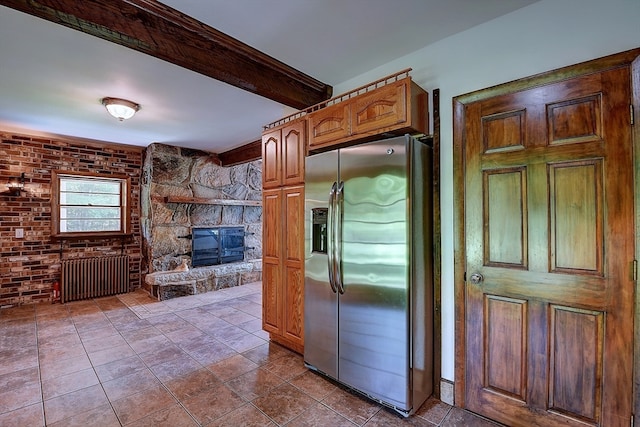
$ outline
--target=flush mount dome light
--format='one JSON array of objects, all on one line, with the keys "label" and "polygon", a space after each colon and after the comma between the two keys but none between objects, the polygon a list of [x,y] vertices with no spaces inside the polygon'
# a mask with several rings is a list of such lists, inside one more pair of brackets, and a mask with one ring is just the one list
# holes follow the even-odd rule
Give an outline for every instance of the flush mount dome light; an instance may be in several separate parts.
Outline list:
[{"label": "flush mount dome light", "polygon": [[139,104],[123,99],[118,98],[104,97],[101,101],[109,113],[114,117],[121,121],[131,118],[140,108]]}]

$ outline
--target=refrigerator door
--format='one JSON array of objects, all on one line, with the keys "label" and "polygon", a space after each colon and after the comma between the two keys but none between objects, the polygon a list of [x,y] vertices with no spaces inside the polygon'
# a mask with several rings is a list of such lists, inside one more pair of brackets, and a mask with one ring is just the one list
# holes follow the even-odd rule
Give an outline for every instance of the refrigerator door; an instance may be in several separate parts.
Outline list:
[{"label": "refrigerator door", "polygon": [[410,377],[410,313],[408,264],[410,255],[408,216],[407,149],[410,139],[404,136],[351,147],[340,150],[340,179],[344,182],[342,205],[342,280],[344,291],[340,296],[338,317],[339,363],[339,381],[403,411],[411,410]]},{"label": "refrigerator door", "polygon": [[318,370],[333,378],[338,379],[337,348],[338,297],[329,280],[332,248],[329,209],[330,194],[338,178],[338,151],[307,156],[305,167],[305,337],[304,356],[305,362],[310,368]]}]

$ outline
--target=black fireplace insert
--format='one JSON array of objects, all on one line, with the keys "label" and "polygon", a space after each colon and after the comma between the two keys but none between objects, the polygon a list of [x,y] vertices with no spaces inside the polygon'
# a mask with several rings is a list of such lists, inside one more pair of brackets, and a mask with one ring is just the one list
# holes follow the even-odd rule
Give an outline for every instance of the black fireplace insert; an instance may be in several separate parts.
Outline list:
[{"label": "black fireplace insert", "polygon": [[206,228],[202,227],[192,228],[192,266],[194,267],[220,264],[244,260],[245,242],[244,243],[245,232],[244,227],[210,227]]}]

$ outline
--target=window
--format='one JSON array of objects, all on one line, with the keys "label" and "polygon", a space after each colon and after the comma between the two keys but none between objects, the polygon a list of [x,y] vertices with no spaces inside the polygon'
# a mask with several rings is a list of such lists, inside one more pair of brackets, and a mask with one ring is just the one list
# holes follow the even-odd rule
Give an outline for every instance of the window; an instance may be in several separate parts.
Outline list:
[{"label": "window", "polygon": [[52,189],[53,193],[52,218],[53,234],[59,236],[98,236],[123,234],[128,233],[129,221],[128,209],[130,181],[128,177],[103,177],[99,176],[58,172],[53,172],[52,177]]}]

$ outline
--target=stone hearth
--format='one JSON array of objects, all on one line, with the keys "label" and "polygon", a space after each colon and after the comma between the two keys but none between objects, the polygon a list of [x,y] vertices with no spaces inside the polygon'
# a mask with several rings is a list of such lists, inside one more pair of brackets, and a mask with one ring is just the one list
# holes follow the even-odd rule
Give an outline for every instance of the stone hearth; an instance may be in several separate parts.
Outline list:
[{"label": "stone hearth", "polygon": [[[143,168],[141,187],[141,218],[143,242],[143,269],[146,273],[144,287],[155,297],[162,299],[211,291],[240,285],[261,280],[262,236],[262,164],[261,160],[228,167],[221,167],[215,154],[155,143],[147,147]],[[241,226],[246,230],[244,261],[218,265],[191,268],[191,229],[204,226]],[[189,271],[172,271],[185,262]]]},{"label": "stone hearth", "polygon": [[210,266],[198,267],[185,271],[177,271],[155,272],[146,275],[145,282],[151,295],[160,301],[180,296],[197,294],[259,281],[261,277],[261,260],[253,260],[249,261],[239,262]]}]

